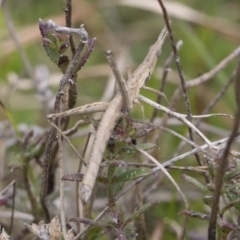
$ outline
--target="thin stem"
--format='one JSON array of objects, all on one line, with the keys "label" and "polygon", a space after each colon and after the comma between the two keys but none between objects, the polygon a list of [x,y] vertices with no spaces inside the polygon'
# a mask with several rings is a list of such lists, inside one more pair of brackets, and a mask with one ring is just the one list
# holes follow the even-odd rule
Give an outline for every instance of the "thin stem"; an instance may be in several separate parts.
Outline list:
[{"label": "thin stem", "polygon": [[[219,72],[224,68],[230,64],[234,59],[240,55],[240,46],[233,51],[233,52],[220,62],[212,69],[208,72],[205,73],[198,77],[194,79],[190,80],[186,83],[186,87],[188,88],[195,87],[210,80],[211,79]],[[170,101],[172,107],[174,108],[176,104],[180,97],[181,92],[181,88],[179,86],[175,91]],[[159,142],[158,141],[161,137],[161,131],[156,131],[155,135],[154,133],[153,142],[155,143]],[[168,115],[166,114],[165,113],[162,119],[162,124],[163,126],[166,125],[168,119]],[[233,80],[233,75],[232,74],[231,80],[228,81],[231,81]],[[220,92],[223,93],[224,89]],[[219,92],[219,96],[220,98],[220,94]],[[228,87],[227,84],[226,87]]]},{"label": "thin stem", "polygon": [[117,64],[113,53],[111,50],[107,50],[109,51],[106,51],[106,56],[108,60],[110,66],[115,77],[115,79],[118,85],[119,90],[121,94],[123,101],[124,109],[125,113],[126,111],[129,115],[131,107],[130,98],[129,94],[128,87],[125,80],[123,79],[122,75],[121,75]]},{"label": "thin stem", "polygon": [[[79,193],[80,189],[79,191],[79,181],[78,183],[77,181],[75,190],[76,200],[76,208],[77,216],[81,216],[84,214],[81,211],[82,208],[83,206],[80,200]],[[83,151],[83,156],[85,157],[86,152],[88,144],[89,144],[91,134],[89,133],[86,141],[85,144]],[[82,164],[84,162],[80,161],[79,162],[78,171],[76,172],[80,173],[81,172]],[[81,224],[78,224],[78,232],[82,231],[81,230]],[[80,208],[81,206],[81,209]]]},{"label": "thin stem", "polygon": [[[176,108],[175,107],[181,95],[181,89],[178,87],[173,94],[173,95],[170,100],[170,104],[172,108]],[[154,132],[152,140],[153,143],[158,144],[159,140],[160,138],[161,140],[161,135],[162,131],[158,129],[158,130]],[[169,116],[165,113],[162,118],[161,120],[161,124],[162,126],[166,126],[167,124],[167,122],[169,118]]]},{"label": "thin stem", "polygon": [[[140,224],[141,234],[141,238],[142,240],[146,240],[147,238],[147,232],[145,218],[144,214],[143,212],[140,216]],[[144,205],[143,200],[143,191],[141,183],[140,183],[136,185],[136,187],[138,198],[138,205],[139,209]],[[137,154],[136,159],[137,157],[138,162],[140,161],[140,157],[139,155],[141,154]]]},{"label": "thin stem", "polygon": [[[7,4],[7,0],[4,0],[2,3],[2,9],[6,22],[9,32],[17,48],[21,58],[26,71],[28,75],[31,79],[33,84],[36,91],[37,92],[39,92],[38,89],[37,83],[38,81],[36,76],[34,72],[33,66],[32,66],[30,61],[23,47],[22,46],[20,41],[16,30],[9,11]],[[46,112],[47,108],[47,107],[43,100],[42,102],[41,100],[42,107]]]},{"label": "thin stem", "polygon": [[31,185],[29,179],[29,164],[27,161],[26,164],[23,168],[23,174],[22,172],[23,177],[23,181],[25,186],[25,188],[27,192],[28,198],[29,200],[31,205],[32,213],[37,221],[41,220],[39,218],[39,214],[36,213],[38,212],[36,212],[38,208],[36,207],[38,206],[37,201],[34,194],[33,194]]},{"label": "thin stem", "polygon": [[7,26],[12,38],[14,41],[17,47],[23,61],[23,63],[28,74],[32,79],[35,79],[35,77],[33,69],[29,60],[21,44],[12,20],[10,14],[7,4],[7,0],[3,1],[2,6],[3,13],[6,20]]},{"label": "thin stem", "polygon": [[[66,27],[67,27],[71,28],[72,26],[72,0],[66,0],[66,4],[67,4],[66,8],[64,8],[65,13]],[[72,55],[73,56],[75,55],[76,49],[76,44],[72,34],[70,34],[70,39],[69,39]]]},{"label": "thin stem", "polygon": [[[234,71],[229,79],[226,83],[222,88],[221,90],[213,99],[203,111],[201,114],[206,114],[211,111],[211,110],[218,102],[223,96],[228,89],[234,81],[236,73],[236,70],[234,70]],[[181,142],[179,146],[174,155],[175,156],[179,155],[178,154],[185,145],[185,142]],[[201,124],[202,120],[203,119],[200,119],[196,121],[195,125],[197,128]]]},{"label": "thin stem", "polygon": [[80,160],[81,161],[85,164],[83,165],[86,165],[86,163],[84,159],[81,155],[73,145],[69,139],[62,131],[57,125],[52,122],[50,123],[55,129],[56,127],[56,129],[60,135],[61,137],[62,135],[64,139],[68,142],[70,146],[76,154],[77,156]]},{"label": "thin stem", "polygon": [[12,228],[13,228],[14,218],[15,202],[16,190],[16,184],[15,180],[11,183],[13,186],[13,201],[12,206],[11,219],[9,233],[10,237],[11,236]]},{"label": "thin stem", "polygon": [[[53,127],[50,131],[49,137],[46,145],[43,163],[43,169],[41,189],[40,196],[40,202],[45,213],[47,219],[49,220],[49,213],[48,209],[46,205],[45,199],[48,192],[49,184],[49,177],[50,167],[52,163],[52,159],[54,158],[57,148],[54,147],[56,142],[57,131]],[[71,64],[64,75],[61,79],[59,85],[57,94],[55,99],[54,106],[54,113],[56,113],[60,112],[61,98],[65,85],[69,83],[69,81],[75,73],[77,65],[78,65],[80,60],[82,51],[84,47],[87,42],[87,37],[88,35],[86,31],[83,26],[84,25],[81,25],[79,31],[81,35],[82,39],[77,49]],[[69,120],[67,120],[65,125],[63,128],[67,127],[68,121]],[[53,122],[57,125],[58,125],[58,121],[54,120]],[[54,26],[56,26],[54,22],[50,23]],[[91,40],[92,44],[93,44],[95,40]]]},{"label": "thin stem", "polygon": [[[169,20],[167,11],[162,1],[163,0],[158,0],[159,3],[161,7],[166,25],[168,30],[171,43],[178,71],[181,83],[183,96],[184,97],[185,105],[187,112],[187,117],[190,122],[192,122],[192,117],[190,103],[187,91],[185,79],[180,62],[180,58],[178,54],[174,39]],[[192,129],[189,126],[188,128],[190,140],[194,142],[194,138]],[[202,164],[201,160],[198,154],[196,152],[195,156],[197,161],[199,165],[203,165]]]},{"label": "thin stem", "polygon": [[208,239],[211,240],[215,240],[216,238],[216,228],[217,218],[219,210],[219,203],[221,192],[223,181],[227,166],[228,162],[228,156],[231,146],[235,139],[238,131],[239,126],[240,112],[240,63],[239,61],[236,74],[235,91],[237,107],[234,124],[231,134],[228,140],[222,156],[221,157],[220,163],[217,172],[215,183],[215,188],[214,192],[210,218],[208,232]]},{"label": "thin stem", "polygon": [[64,199],[64,181],[61,180],[64,175],[63,157],[62,152],[62,141],[61,134],[58,130],[57,139],[58,137],[58,150],[59,160],[59,164],[60,172],[59,170],[60,190],[60,206],[61,220],[62,230],[64,237],[66,234],[66,221],[65,216]]},{"label": "thin stem", "polygon": [[[170,71],[170,66],[173,60],[174,60],[174,55],[172,51],[170,55],[167,59],[164,65],[164,69],[162,77],[161,82],[159,89],[159,92],[164,92],[165,85],[169,71]],[[150,120],[152,123],[157,116],[157,109],[154,109],[152,115],[150,119]],[[179,51],[180,47],[181,47],[183,42],[181,41],[182,40],[178,41],[176,46],[178,51]],[[156,103],[160,104],[161,102],[162,96],[160,95],[158,95],[156,102]]]}]

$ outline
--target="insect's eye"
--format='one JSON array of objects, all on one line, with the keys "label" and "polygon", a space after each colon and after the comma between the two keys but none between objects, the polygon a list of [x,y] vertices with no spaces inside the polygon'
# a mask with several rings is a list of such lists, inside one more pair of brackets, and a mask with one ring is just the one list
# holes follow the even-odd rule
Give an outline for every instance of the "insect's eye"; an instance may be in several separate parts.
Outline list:
[{"label": "insect's eye", "polygon": [[136,139],[131,139],[131,143],[134,145],[137,145]]}]

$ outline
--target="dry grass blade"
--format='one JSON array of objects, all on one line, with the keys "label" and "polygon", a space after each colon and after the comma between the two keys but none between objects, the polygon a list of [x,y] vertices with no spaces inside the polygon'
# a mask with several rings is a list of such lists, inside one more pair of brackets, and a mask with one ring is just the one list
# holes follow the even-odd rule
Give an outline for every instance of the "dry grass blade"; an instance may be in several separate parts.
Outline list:
[{"label": "dry grass blade", "polygon": [[186,119],[185,115],[174,112],[167,108],[152,101],[148,99],[141,95],[138,96],[139,100],[140,100],[160,110],[161,110],[170,115],[173,116],[183,122],[190,128],[198,134],[209,146],[210,148],[211,144],[211,141],[208,140],[201,131],[194,126],[191,122]]},{"label": "dry grass blade", "polygon": [[14,181],[13,181],[7,185],[0,193],[0,197],[7,196],[9,196],[13,194],[13,184],[16,182]]},{"label": "dry grass blade", "polygon": [[[163,164],[164,168],[165,167],[169,166],[178,161],[184,159],[189,156],[190,156],[199,151],[199,149],[196,149],[196,148],[192,150],[183,154],[179,155],[178,156],[173,158],[169,160],[164,163]],[[229,138],[228,137],[223,139],[222,139],[215,142],[212,142],[212,143],[211,147],[214,148],[218,149],[217,146],[221,145],[227,142]],[[206,149],[210,147],[206,144],[203,145],[199,147],[202,149]]]},{"label": "dry grass blade", "polygon": [[231,118],[232,120],[233,118],[233,116],[229,114],[219,113],[214,113],[216,114],[211,114],[197,115],[193,115],[192,118],[196,119],[200,119],[212,117],[222,116]]},{"label": "dry grass blade", "polygon": [[155,125],[153,126],[157,126],[156,127],[170,133],[171,134],[181,139],[187,143],[188,143],[193,147],[204,153],[208,156],[210,157],[214,157],[213,154],[210,153],[210,152],[203,149],[194,142],[193,142],[188,138],[187,138],[168,128],[164,127],[163,127],[160,125],[153,124]]},{"label": "dry grass blade", "polygon": [[240,47],[239,47],[236,49],[229,55],[224,59],[221,62],[208,72],[203,74],[200,76],[194,79],[188,81],[186,86],[189,88],[197,86],[211,79],[219,72],[227,66],[234,60],[239,57],[240,53]]},{"label": "dry grass blade", "polygon": [[131,146],[133,147],[144,155],[150,160],[154,163],[155,163],[157,167],[163,171],[164,173],[169,179],[176,188],[178,192],[179,192],[183,199],[187,209],[189,208],[189,205],[187,200],[185,196],[181,190],[178,185],[172,177],[168,172],[163,166],[162,164],[161,164],[153,157],[145,151],[141,149],[134,145]]}]

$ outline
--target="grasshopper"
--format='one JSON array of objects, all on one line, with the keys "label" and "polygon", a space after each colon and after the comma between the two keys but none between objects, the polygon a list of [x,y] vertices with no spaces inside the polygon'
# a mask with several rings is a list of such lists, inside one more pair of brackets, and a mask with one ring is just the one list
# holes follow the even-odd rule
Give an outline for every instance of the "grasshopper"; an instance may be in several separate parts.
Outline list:
[{"label": "grasshopper", "polygon": [[[81,186],[82,200],[85,204],[90,197],[95,183],[103,156],[105,150],[112,133],[118,121],[121,116],[122,109],[124,108],[122,96],[119,91],[109,104],[100,122],[96,133],[88,160],[88,165]],[[161,32],[156,43],[152,45],[147,55],[143,61],[135,71],[130,77],[127,82],[126,88],[128,88],[129,96],[129,104],[128,108],[132,109],[133,104],[138,98],[139,93],[140,89],[144,86],[145,82],[150,78],[152,74],[156,64],[158,56],[160,55],[162,46],[167,35],[167,30],[165,27]]]}]

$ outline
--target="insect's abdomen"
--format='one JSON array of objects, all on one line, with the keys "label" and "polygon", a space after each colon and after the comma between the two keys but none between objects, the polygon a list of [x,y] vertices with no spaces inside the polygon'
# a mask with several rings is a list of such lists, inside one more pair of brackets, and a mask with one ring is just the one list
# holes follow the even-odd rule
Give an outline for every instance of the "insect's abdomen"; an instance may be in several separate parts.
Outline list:
[{"label": "insect's abdomen", "polygon": [[[82,198],[81,196],[83,202],[87,202],[90,196],[95,183],[96,179],[105,149],[107,145],[107,143],[117,122],[119,118],[121,113],[122,101],[120,94],[117,94],[115,98],[110,102],[111,108],[109,105],[109,107],[104,114],[100,123],[97,130],[90,155],[88,161],[88,165],[82,182],[82,186],[81,190],[82,194]],[[108,127],[106,131],[106,126],[108,126]]]}]

